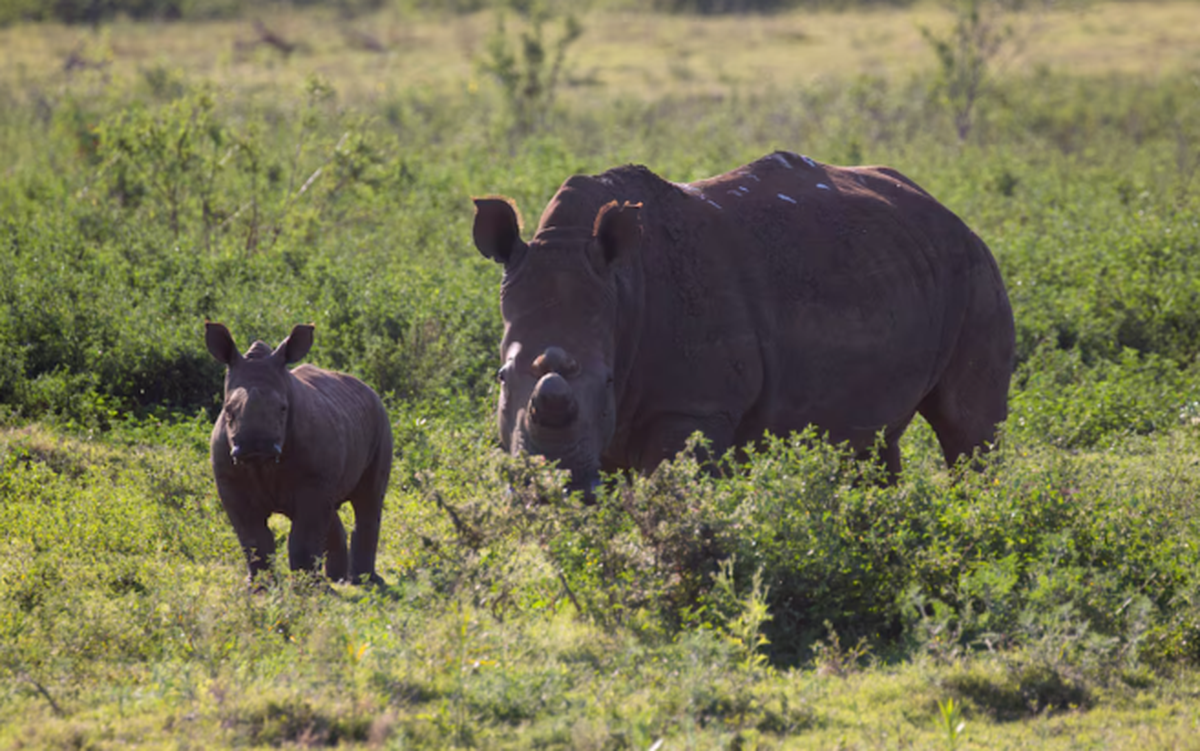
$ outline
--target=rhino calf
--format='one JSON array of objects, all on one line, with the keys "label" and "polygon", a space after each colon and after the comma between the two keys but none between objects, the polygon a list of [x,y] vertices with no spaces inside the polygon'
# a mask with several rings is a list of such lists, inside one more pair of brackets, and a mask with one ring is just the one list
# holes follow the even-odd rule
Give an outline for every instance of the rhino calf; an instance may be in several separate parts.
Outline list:
[{"label": "rhino calf", "polygon": [[[304,358],[313,343],[313,326],[297,325],[275,350],[256,340],[244,355],[240,354],[228,329],[222,323],[206,322],[206,345],[213,357],[226,365],[223,409],[213,428],[210,445],[211,462],[219,496],[246,556],[250,579],[268,567],[276,545],[267,521],[271,513],[280,513],[291,519],[288,552],[291,570],[313,570],[324,553],[326,576],[336,581],[383,583],[374,571],[383,501],[390,473],[393,448],[390,421],[379,397],[370,387],[354,377],[305,364],[289,370],[287,366]],[[356,521],[348,554],[346,534],[337,511],[347,499],[352,505]]]}]

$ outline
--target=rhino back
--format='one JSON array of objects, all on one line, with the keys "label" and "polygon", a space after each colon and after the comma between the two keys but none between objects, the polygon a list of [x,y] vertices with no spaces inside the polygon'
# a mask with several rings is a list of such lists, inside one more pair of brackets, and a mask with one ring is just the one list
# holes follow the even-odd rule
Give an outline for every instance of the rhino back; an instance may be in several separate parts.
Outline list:
[{"label": "rhino back", "polygon": [[626,420],[646,419],[644,412],[723,413],[740,426],[741,438],[755,437],[765,429],[788,431],[809,423],[870,428],[903,419],[935,382],[956,341],[971,300],[973,268],[994,263],[986,249],[958,218],[905,178],[885,168],[831,168],[791,154],[775,154],[721,176],[689,184],[672,184],[635,169],[606,177],[642,185],[644,308],[635,376],[622,412]]},{"label": "rhino back", "polygon": [[383,456],[390,456],[392,445],[389,419],[379,397],[371,388],[354,377],[304,364],[291,371],[290,397],[291,405],[285,461],[289,475],[302,482],[318,481],[333,484],[338,488],[339,502],[355,487],[363,474]]},{"label": "rhino back", "polygon": [[[277,512],[292,518],[299,512],[307,512],[295,506],[297,497],[311,498],[312,488],[324,488],[325,502],[334,507],[342,504],[370,471],[389,471],[391,451],[391,430],[386,412],[376,393],[358,379],[308,365],[300,365],[289,376],[289,411],[287,437],[279,463],[237,472],[229,462],[226,451],[213,451],[212,458],[218,484],[226,487],[230,498],[239,498],[266,513]],[[214,428],[215,446],[222,428],[222,420]]]}]

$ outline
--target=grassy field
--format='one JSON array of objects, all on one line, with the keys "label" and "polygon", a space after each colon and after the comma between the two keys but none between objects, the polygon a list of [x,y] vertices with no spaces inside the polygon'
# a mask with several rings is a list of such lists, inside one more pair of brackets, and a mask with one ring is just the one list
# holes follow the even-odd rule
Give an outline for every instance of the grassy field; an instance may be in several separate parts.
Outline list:
[{"label": "grassy field", "polygon": [[[923,28],[943,40],[955,18],[940,6],[754,16],[666,16],[596,8],[580,15],[556,79],[550,75],[567,16],[552,8],[538,37],[528,18],[509,11],[501,37],[495,13],[423,14],[392,9],[355,17],[277,5],[255,17],[294,48],[265,44],[252,19],[181,24],[21,25],[0,29],[0,705],[0,747],[769,748],[1193,748],[1200,724],[1200,5],[1139,1],[997,19],[1011,29],[966,117]],[[1018,361],[1003,438],[981,472],[953,478],[927,425],[915,424],[902,444],[906,473],[897,487],[877,487],[866,468],[810,435],[779,438],[719,478],[700,472],[690,452],[648,478],[617,478],[594,508],[560,496],[561,474],[536,459],[501,455],[493,430],[499,270],[471,246],[471,195],[503,193],[519,201],[529,233],[543,205],[567,176],[636,161],[675,181],[721,173],[779,147],[831,163],[888,163],[915,179],[978,230],[998,258],[1017,317]],[[207,465],[207,435],[219,406],[221,371],[202,344],[205,318],[227,322],[238,342],[280,340],[297,321],[317,324],[311,362],[356,373],[383,394],[397,442],[378,562],[385,588],[331,586],[278,569],[263,592],[251,592]],[[520,33],[550,53],[541,64],[521,54]]]},{"label": "grassy field", "polygon": [[[427,18],[391,10],[345,20],[330,12],[273,8],[258,15],[264,25],[298,48],[290,57],[257,42],[260,36],[249,19],[180,24],[116,23],[95,31],[52,24],[0,28],[0,81],[50,83],[73,52],[92,64],[103,64],[113,80],[128,80],[156,68],[180,69],[193,77],[254,94],[298,85],[313,71],[330,81],[346,104],[369,106],[395,90],[426,87],[455,92],[487,85],[476,66],[496,25],[493,12]],[[573,105],[625,97],[649,100],[670,96],[795,89],[826,80],[873,74],[894,80],[928,73],[934,59],[919,29],[948,26],[952,16],[939,5],[921,5],[913,9],[884,8],[868,12],[800,12],[764,16],[700,17],[593,11],[579,16],[585,32],[572,52],[562,98]],[[1089,76],[1116,73],[1157,76],[1169,71],[1192,70],[1200,61],[1200,11],[1193,2],[1107,3],[1016,18],[1021,40],[997,61],[1004,73],[1027,72],[1043,67]]]}]

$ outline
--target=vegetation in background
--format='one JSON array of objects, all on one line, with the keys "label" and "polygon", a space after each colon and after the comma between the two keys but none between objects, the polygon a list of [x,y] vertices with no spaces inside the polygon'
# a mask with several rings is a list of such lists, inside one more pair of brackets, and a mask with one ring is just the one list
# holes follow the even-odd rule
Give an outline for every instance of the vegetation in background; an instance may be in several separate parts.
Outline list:
[{"label": "vegetation in background", "polygon": [[[21,21],[56,21],[69,24],[97,24],[119,18],[154,21],[196,20],[251,15],[262,10],[262,4],[238,0],[49,0],[0,0],[0,25]],[[378,10],[387,4],[387,0],[288,0],[287,5],[302,8],[327,8],[346,15],[352,15]],[[473,6],[464,4],[459,10],[476,10],[483,0]]]},{"label": "vegetation in background", "polygon": [[983,95],[997,57],[1013,41],[1018,31],[1013,27],[1015,13],[1026,5],[1025,0],[954,0],[947,3],[954,17],[952,28],[940,34],[926,27],[921,28],[921,34],[936,54],[939,67],[938,90],[953,113],[955,128],[960,140],[966,139],[971,129],[976,102]]},{"label": "vegetation in background", "polygon": [[[109,67],[15,74],[0,85],[0,149],[12,156],[0,181],[0,694],[0,745],[158,746],[197,736],[216,746],[348,745],[613,748],[676,744],[702,747],[951,746],[1180,746],[1194,731],[1200,658],[1200,274],[1200,202],[1194,177],[1200,145],[1195,71],[1087,76],[1049,68],[1004,71],[972,105],[968,133],[931,90],[945,61],[912,78],[864,72],[793,87],[733,84],[648,98],[604,87],[604,73],[581,75],[592,17],[546,16],[536,55],[485,33],[457,55],[494,74],[441,90],[318,74],[298,54],[255,57],[288,84],[261,92],[246,69],[209,79],[155,64],[125,78]],[[533,218],[566,176],[636,160],[677,181],[724,172],[779,147],[827,162],[877,162],[899,167],[964,218],[996,252],[1017,317],[1019,362],[1002,439],[979,473],[947,473],[931,430],[919,421],[902,443],[906,476],[890,489],[812,432],[769,440],[716,476],[701,472],[690,451],[649,477],[613,477],[596,506],[561,495],[562,475],[536,458],[502,456],[492,434],[499,270],[470,246],[471,195],[507,193]],[[378,562],[385,589],[331,588],[285,573],[263,594],[244,589],[236,541],[214,494],[205,451],[222,375],[203,347],[203,319],[224,320],[241,340],[276,341],[297,321],[317,324],[312,361],[356,373],[385,395],[398,445]],[[96,45],[120,56],[118,29],[104,27]]]},{"label": "vegetation in background", "polygon": [[[526,136],[545,126],[547,113],[555,106],[555,97],[561,81],[567,50],[583,34],[583,28],[574,14],[569,12],[559,18],[546,6],[539,4],[529,8],[526,14],[526,28],[521,32],[519,46],[508,38],[503,12],[496,13],[496,27],[487,44],[487,53],[480,64],[481,70],[496,79],[503,91],[505,104],[513,121],[514,136]],[[545,38],[544,30],[547,25],[555,25],[561,20],[561,30],[557,39],[551,44]]]},{"label": "vegetation in background", "polygon": [[[251,16],[262,9],[262,5],[241,0],[54,0],[50,2],[35,0],[0,0],[0,25],[20,21],[58,21],[70,24],[95,24],[121,17],[142,20],[169,21]],[[670,12],[716,14],[759,12],[774,12],[799,7],[822,8],[848,8],[877,5],[909,5],[912,0],[654,0],[647,9]],[[372,12],[389,5],[426,11],[446,11],[454,13],[471,13],[494,6],[495,0],[391,0],[306,0],[290,0],[285,4],[292,7],[328,9],[349,17]],[[538,1],[518,0],[512,6],[521,9],[530,7]],[[624,0],[611,0],[610,6],[621,7]]]}]

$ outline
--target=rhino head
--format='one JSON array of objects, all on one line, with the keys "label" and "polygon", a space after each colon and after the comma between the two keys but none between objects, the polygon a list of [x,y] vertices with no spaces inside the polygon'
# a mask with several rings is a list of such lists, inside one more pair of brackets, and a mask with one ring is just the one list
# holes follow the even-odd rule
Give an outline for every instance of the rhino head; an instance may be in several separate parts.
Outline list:
[{"label": "rhino head", "polygon": [[599,481],[601,458],[615,432],[619,374],[614,372],[620,310],[614,270],[640,238],[639,205],[610,203],[592,211],[586,222],[559,224],[552,222],[554,204],[546,210],[540,229],[528,245],[521,240],[516,209],[506,198],[475,199],[474,241],[481,254],[505,266],[500,298],[505,330],[500,349],[498,424],[501,444],[510,453],[528,452],[554,460],[571,473],[570,490],[583,490],[589,498]]},{"label": "rhino head", "polygon": [[244,356],[237,351],[231,334],[223,324],[206,321],[206,345],[213,357],[227,366],[224,390],[224,403],[221,417],[231,459],[234,464],[278,462],[282,456],[286,442],[289,410],[289,373],[286,365],[299,361],[308,353],[313,341],[313,325],[296,325],[286,339],[273,351],[262,341],[254,342]]}]

